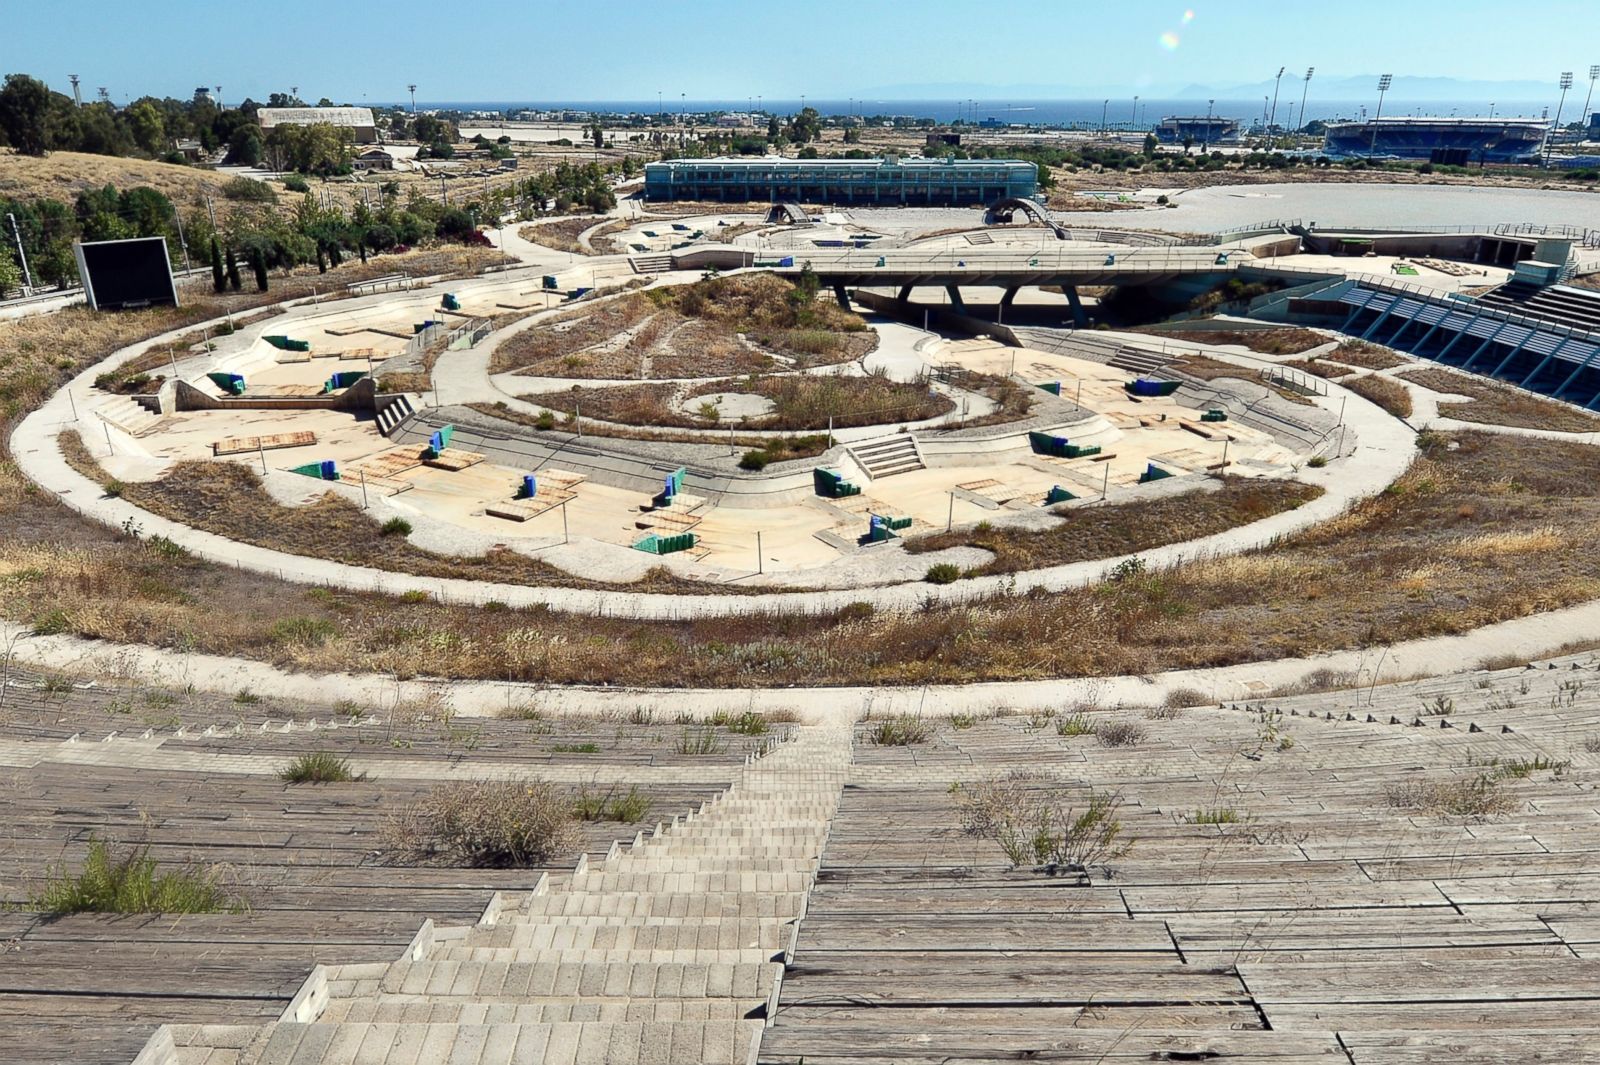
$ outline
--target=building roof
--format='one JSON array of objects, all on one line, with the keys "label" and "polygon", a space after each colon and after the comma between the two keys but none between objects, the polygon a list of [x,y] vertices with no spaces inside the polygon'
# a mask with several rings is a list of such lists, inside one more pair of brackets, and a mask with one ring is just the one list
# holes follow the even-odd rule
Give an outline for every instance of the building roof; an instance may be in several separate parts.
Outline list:
[{"label": "building roof", "polygon": [[770,167],[780,165],[813,169],[858,169],[865,167],[943,168],[948,166],[994,168],[1036,167],[1034,163],[1018,160],[927,158],[923,157],[840,159],[801,159],[777,156],[759,157],[717,157],[668,160],[646,164],[646,168],[715,166],[722,167]]},{"label": "building roof", "polygon": [[364,107],[299,107],[295,108],[261,108],[258,112],[258,118],[263,129],[268,129],[278,124],[315,124],[324,123],[339,127],[371,127],[376,124],[371,108]]}]

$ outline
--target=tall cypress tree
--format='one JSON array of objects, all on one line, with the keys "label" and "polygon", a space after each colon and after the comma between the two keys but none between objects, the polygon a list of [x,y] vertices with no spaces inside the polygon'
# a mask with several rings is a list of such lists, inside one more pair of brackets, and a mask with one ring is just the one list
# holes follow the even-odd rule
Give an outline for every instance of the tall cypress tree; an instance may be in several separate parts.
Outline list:
[{"label": "tall cypress tree", "polygon": [[225,291],[227,283],[221,251],[218,243],[214,237],[210,243],[210,254],[214,291],[219,294]]},{"label": "tall cypress tree", "polygon": [[254,273],[258,291],[264,293],[268,291],[269,283],[267,266],[265,255],[258,249],[251,249],[250,260]]},{"label": "tall cypress tree", "polygon": [[226,251],[227,275],[229,285],[233,291],[239,291],[241,287],[241,280],[239,267],[236,255],[231,244]]}]

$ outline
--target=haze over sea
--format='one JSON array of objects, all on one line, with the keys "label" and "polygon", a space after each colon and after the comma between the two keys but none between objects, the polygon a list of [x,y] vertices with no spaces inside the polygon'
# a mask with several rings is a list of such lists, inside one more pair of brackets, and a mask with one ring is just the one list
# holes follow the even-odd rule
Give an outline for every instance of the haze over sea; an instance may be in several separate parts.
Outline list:
[{"label": "haze over sea", "polygon": [[[810,105],[825,115],[886,115],[931,118],[941,122],[993,119],[1007,123],[1099,127],[1103,118],[1112,127],[1135,123],[1133,98],[1062,100],[910,100],[839,99],[760,100],[756,98],[684,100],[663,96],[660,101],[591,101],[569,100],[417,102],[418,109],[448,109],[472,111],[563,110],[626,113],[744,111],[750,107],[785,115]],[[1392,96],[1384,102],[1384,115],[1467,116],[1507,116],[1539,117],[1548,107],[1542,102],[1465,100],[1456,103],[1406,101]],[[1358,118],[1375,110],[1376,99],[1363,101],[1307,99],[1305,120],[1300,117],[1300,96],[1286,87],[1278,99],[1277,121],[1281,126],[1315,119]],[[1147,128],[1169,115],[1206,115],[1207,99],[1139,99],[1137,123]],[[1264,106],[1270,112],[1271,100],[1215,100],[1213,111],[1220,117],[1235,118],[1247,124],[1261,118]],[[1566,120],[1577,120],[1576,111],[1569,105]],[[409,107],[408,101],[394,103]]]}]

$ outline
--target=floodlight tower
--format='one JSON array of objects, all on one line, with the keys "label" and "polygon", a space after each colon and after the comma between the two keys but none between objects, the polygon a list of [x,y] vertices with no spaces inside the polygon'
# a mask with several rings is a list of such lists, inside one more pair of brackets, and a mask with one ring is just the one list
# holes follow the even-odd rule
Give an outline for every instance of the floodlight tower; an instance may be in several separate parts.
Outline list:
[{"label": "floodlight tower", "polygon": [[1561,128],[1561,118],[1564,107],[1565,97],[1574,84],[1574,76],[1572,72],[1562,72],[1559,82],[1561,93],[1555,120],[1551,128],[1545,154],[1545,167],[1549,166],[1553,152],[1555,140]]},{"label": "floodlight tower", "polygon": [[410,94],[411,108],[414,117],[415,119],[416,111],[415,94],[417,86],[414,84],[408,84],[408,90]]},{"label": "floodlight tower", "polygon": [[1596,81],[1600,79],[1600,65],[1592,65],[1589,69],[1589,87],[1583,111],[1580,117],[1580,122],[1587,122],[1591,113],[1589,109],[1593,99],[1594,89]]},{"label": "floodlight tower", "polygon": [[1215,98],[1208,100],[1208,111],[1203,144],[1203,151],[1209,152],[1209,139],[1212,129],[1212,118],[1214,111]]},{"label": "floodlight tower", "polygon": [[80,76],[75,73],[69,75],[69,79],[72,86],[75,106],[81,108],[82,104],[80,85]]},{"label": "floodlight tower", "polygon": [[222,93],[224,88],[220,85],[215,86],[215,91],[217,95],[216,104],[219,110],[223,110],[223,100]]},{"label": "floodlight tower", "polygon": [[1281,81],[1286,71],[1286,67],[1280,66],[1275,82],[1275,88],[1273,96],[1271,112],[1268,122],[1268,131],[1269,137],[1275,122],[1276,110],[1278,99],[1279,90],[1281,87]]},{"label": "floodlight tower", "polygon": [[1378,85],[1379,99],[1377,110],[1372,125],[1371,137],[1369,147],[1369,160],[1375,153],[1377,136],[1383,108],[1384,98],[1392,85],[1393,74],[1384,74],[1380,76]]},{"label": "floodlight tower", "polygon": [[1300,111],[1300,121],[1299,128],[1303,129],[1306,124],[1305,114],[1306,106],[1306,101],[1308,94],[1309,84],[1314,74],[1315,68],[1309,67],[1304,77],[1302,99]]}]

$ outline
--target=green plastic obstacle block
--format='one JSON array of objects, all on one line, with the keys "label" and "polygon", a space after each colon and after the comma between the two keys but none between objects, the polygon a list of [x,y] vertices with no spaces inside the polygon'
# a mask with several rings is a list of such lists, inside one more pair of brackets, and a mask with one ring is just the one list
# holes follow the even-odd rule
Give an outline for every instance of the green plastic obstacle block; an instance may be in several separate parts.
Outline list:
[{"label": "green plastic obstacle block", "polygon": [[1038,384],[1037,387],[1042,390],[1057,396],[1061,394],[1061,381],[1054,381]]},{"label": "green plastic obstacle block", "polygon": [[1172,472],[1158,467],[1152,463],[1149,463],[1146,470],[1139,478],[1139,483],[1147,483],[1175,476]]},{"label": "green plastic obstacle block", "polygon": [[460,302],[456,295],[452,293],[444,293],[441,305],[443,309],[451,311],[460,311]]},{"label": "green plastic obstacle block", "polygon": [[651,533],[633,545],[634,549],[653,554],[664,555],[691,549],[698,543],[696,534],[689,532],[665,536],[661,536]]},{"label": "green plastic obstacle block", "polygon": [[1047,494],[1045,502],[1046,506],[1076,499],[1076,495],[1058,485],[1051,488]]},{"label": "green plastic obstacle block", "polygon": [[1225,411],[1220,409],[1213,409],[1203,412],[1200,420],[1203,422],[1222,422],[1226,421],[1228,417]]},{"label": "green plastic obstacle block", "polygon": [[308,341],[292,339],[283,335],[271,335],[261,338],[270,345],[281,350],[299,352],[307,352],[311,349]]},{"label": "green plastic obstacle block", "polygon": [[1083,446],[1066,444],[1063,448],[1061,453],[1063,457],[1072,458],[1088,457],[1100,454],[1103,449],[1099,446]]},{"label": "green plastic obstacle block", "polygon": [[818,495],[828,498],[842,498],[860,494],[860,487],[844,480],[841,474],[829,468],[818,467],[813,469],[814,488]]}]

